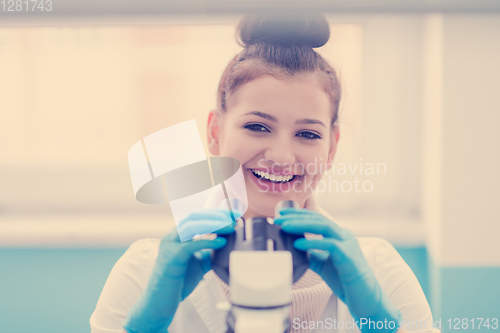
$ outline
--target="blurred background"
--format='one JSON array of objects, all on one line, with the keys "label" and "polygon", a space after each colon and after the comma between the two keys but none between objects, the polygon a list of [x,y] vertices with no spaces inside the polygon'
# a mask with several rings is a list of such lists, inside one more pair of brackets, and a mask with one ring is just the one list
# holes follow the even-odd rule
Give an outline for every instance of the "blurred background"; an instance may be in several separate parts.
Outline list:
[{"label": "blurred background", "polygon": [[[53,11],[0,12],[0,325],[5,332],[90,332],[89,319],[111,268],[132,242],[145,237],[160,238],[175,225],[168,205],[146,205],[135,201],[129,174],[127,154],[131,146],[152,132],[195,118],[205,147],[208,110],[215,108],[218,82],[227,64],[242,48],[235,41],[235,27],[246,10],[261,8],[241,1],[240,6],[224,3],[181,5],[145,3],[139,8],[134,3],[80,4],[70,1],[55,5]],[[430,303],[435,319],[442,318],[443,326],[449,318],[494,318],[500,305],[500,246],[497,238],[500,234],[500,131],[500,103],[496,95],[500,86],[500,6],[488,1],[418,2],[377,1],[369,3],[341,1],[328,5],[317,2],[331,24],[330,42],[316,50],[330,61],[341,77],[343,92],[340,114],[340,139],[334,170],[323,177],[326,184],[337,182],[317,194],[321,205],[339,222],[360,236],[383,237],[391,242],[414,271]],[[359,192],[354,190],[355,180],[367,185]]]}]

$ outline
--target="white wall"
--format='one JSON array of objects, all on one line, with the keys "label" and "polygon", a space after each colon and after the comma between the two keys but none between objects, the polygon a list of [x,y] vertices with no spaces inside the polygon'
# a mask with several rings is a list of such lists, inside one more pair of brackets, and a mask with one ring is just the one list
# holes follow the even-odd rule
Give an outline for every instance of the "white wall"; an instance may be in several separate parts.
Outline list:
[{"label": "white wall", "polygon": [[428,60],[433,72],[428,72],[427,82],[437,90],[427,90],[427,116],[425,120],[427,142],[424,154],[430,176],[425,179],[426,222],[432,258],[437,264],[445,266],[500,266],[500,243],[497,238],[500,233],[500,133],[498,126],[500,122],[500,102],[498,95],[500,84],[500,15],[457,15],[448,14],[441,16],[434,16],[428,19]]},{"label": "white wall", "polygon": [[[19,33],[0,29],[1,50],[8,61],[2,62],[5,73],[9,73],[9,80],[0,80],[0,86],[10,94],[0,104],[16,108],[15,112],[0,112],[1,124],[0,178],[11,188],[0,192],[0,199],[6,211],[23,213],[23,205],[33,212],[31,219],[44,211],[71,216],[83,210],[89,213],[123,214],[135,212],[139,216],[147,211],[156,216],[164,216],[164,210],[135,203],[127,173],[126,156],[129,146],[144,136],[179,121],[196,118],[204,139],[207,110],[215,106],[216,85],[226,64],[240,49],[234,41],[234,26],[238,18],[234,17],[224,23],[223,19],[202,34],[190,28],[144,26],[131,28],[97,27],[42,29],[34,34],[28,28]],[[336,162],[384,163],[387,173],[375,176],[366,176],[362,180],[373,180],[374,190],[370,193],[322,193],[319,197],[326,209],[345,221],[350,220],[349,226],[361,235],[374,235],[416,244],[422,241],[419,225],[421,205],[421,130],[423,50],[422,46],[423,18],[420,14],[370,15],[332,15],[328,17],[336,28],[332,30],[331,45],[320,50],[335,63],[344,85],[344,97],[341,113],[341,141]],[[43,84],[53,70],[62,67],[68,70],[58,72]],[[86,78],[75,86],[71,81],[71,77]],[[93,82],[92,78],[100,73],[107,78]],[[50,57],[50,48],[58,50],[56,57]],[[59,183],[52,187],[48,173]],[[185,46],[195,41],[199,48]],[[109,78],[120,78],[114,84]],[[23,76],[15,76],[19,69]],[[37,116],[40,106],[43,113]],[[220,36],[219,43],[213,37]]]}]

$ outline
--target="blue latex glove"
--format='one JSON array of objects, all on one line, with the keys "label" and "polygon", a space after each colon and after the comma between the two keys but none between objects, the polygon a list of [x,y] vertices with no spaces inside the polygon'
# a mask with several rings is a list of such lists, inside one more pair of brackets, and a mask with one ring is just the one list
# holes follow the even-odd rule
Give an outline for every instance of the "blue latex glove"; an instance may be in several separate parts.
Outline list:
[{"label": "blue latex glove", "polygon": [[[211,268],[210,249],[219,249],[226,245],[226,238],[218,237],[213,240],[202,239],[180,242],[179,234],[190,235],[209,233],[213,232],[220,235],[234,232],[234,222],[228,210],[220,209],[208,209],[194,212],[180,222],[178,226],[171,231],[162,239],[157,260],[151,274],[147,287],[129,312],[123,327],[129,333],[165,333],[173,318],[179,304],[183,300],[192,292],[204,276]],[[242,215],[239,211],[233,210],[236,219]]]},{"label": "blue latex glove", "polygon": [[[321,234],[325,238],[316,240],[300,238],[294,242],[294,248],[305,251],[309,250],[309,256],[310,268],[322,277],[338,298],[342,300],[348,307],[362,333],[375,332],[393,333],[397,331],[402,319],[401,314],[382,289],[364,256],[357,240],[353,233],[349,230],[341,227],[318,212],[305,209],[284,208],[280,212],[281,216],[273,221],[277,224],[281,224],[282,230],[286,233],[302,235],[306,233]],[[376,325],[379,321],[385,324],[382,329],[377,329]],[[369,326],[370,320],[375,323]],[[326,252],[313,251],[321,250]]]}]

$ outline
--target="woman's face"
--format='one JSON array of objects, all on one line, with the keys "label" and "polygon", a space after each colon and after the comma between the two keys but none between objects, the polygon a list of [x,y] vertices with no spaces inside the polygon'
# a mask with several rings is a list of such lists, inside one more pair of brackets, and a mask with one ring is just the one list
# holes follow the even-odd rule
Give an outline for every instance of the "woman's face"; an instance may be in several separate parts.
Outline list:
[{"label": "woman's face", "polygon": [[311,195],[327,166],[333,160],[338,139],[338,127],[330,128],[332,116],[329,98],[313,77],[309,76],[288,81],[277,79],[271,76],[263,76],[241,86],[229,98],[228,111],[221,115],[215,110],[210,111],[208,126],[208,143],[210,152],[214,155],[236,158],[241,163],[246,184],[249,208],[244,217],[263,216],[273,216],[276,204],[282,200],[294,200],[302,207]]}]

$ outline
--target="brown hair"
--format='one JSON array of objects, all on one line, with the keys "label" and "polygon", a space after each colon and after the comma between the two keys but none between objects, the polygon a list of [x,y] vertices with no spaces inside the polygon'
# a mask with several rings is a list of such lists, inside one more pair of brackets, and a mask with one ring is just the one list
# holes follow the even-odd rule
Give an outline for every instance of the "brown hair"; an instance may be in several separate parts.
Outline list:
[{"label": "brown hair", "polygon": [[245,48],[232,59],[224,71],[218,86],[217,101],[217,110],[221,113],[227,112],[230,96],[242,85],[264,75],[269,75],[278,79],[287,80],[301,77],[305,74],[314,74],[323,89],[330,97],[332,112],[332,126],[336,124],[338,116],[338,111],[341,95],[341,88],[336,72],[328,62],[313,49],[325,45],[331,35],[328,22],[322,14],[283,14],[260,13],[256,14],[246,14],[240,22],[236,30],[238,44]]}]

